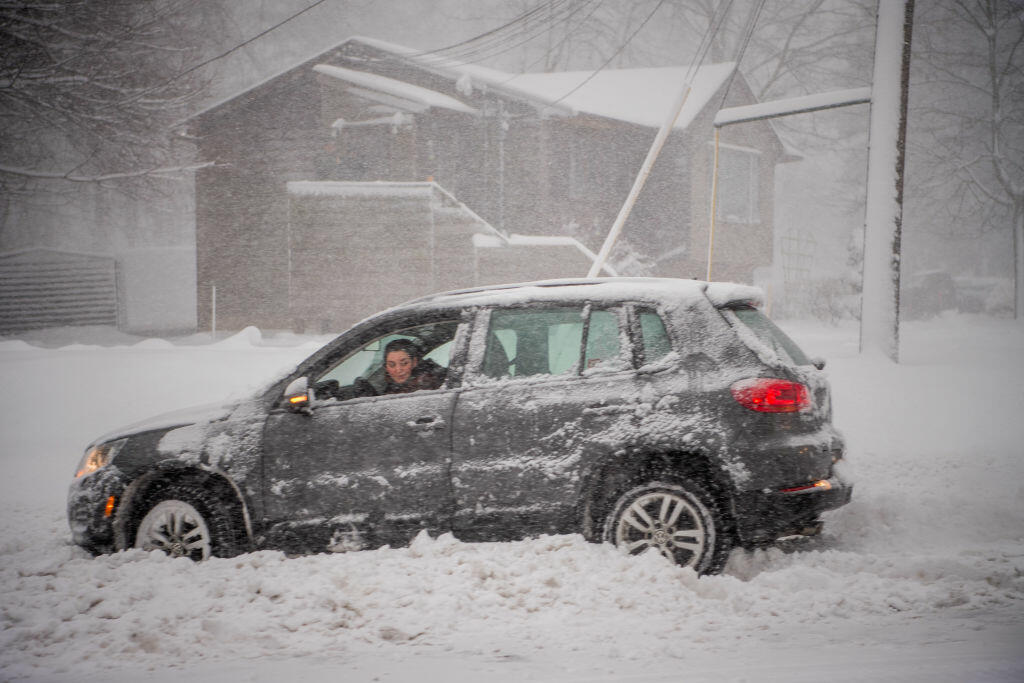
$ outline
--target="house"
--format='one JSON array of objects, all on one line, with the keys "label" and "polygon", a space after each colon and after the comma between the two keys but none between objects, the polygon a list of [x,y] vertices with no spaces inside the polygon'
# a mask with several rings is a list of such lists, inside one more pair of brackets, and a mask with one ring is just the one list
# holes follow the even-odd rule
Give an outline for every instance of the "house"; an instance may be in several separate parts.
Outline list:
[{"label": "house", "polygon": [[754,269],[771,263],[774,168],[784,154],[780,141],[765,122],[730,128],[716,147],[711,123],[719,108],[753,103],[751,91],[732,64],[513,75],[366,38],[354,38],[196,114],[190,125],[201,159],[215,163],[196,172],[196,252],[199,326],[229,328],[251,324],[280,328],[338,329],[379,307],[438,289],[544,277],[578,277],[587,272],[682,84],[691,79],[692,90],[628,223],[608,273],[618,264],[625,274],[703,277],[706,271],[712,163],[717,157],[718,183],[714,256],[716,279],[752,281]]}]

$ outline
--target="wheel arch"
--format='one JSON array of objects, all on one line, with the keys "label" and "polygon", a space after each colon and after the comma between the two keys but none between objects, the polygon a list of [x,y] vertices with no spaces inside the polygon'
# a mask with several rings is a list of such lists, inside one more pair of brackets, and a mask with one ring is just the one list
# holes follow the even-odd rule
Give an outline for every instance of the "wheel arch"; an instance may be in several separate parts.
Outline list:
[{"label": "wheel arch", "polygon": [[734,488],[727,472],[708,454],[698,450],[657,450],[610,457],[593,469],[584,482],[579,510],[579,526],[587,540],[600,541],[602,523],[617,496],[623,493],[631,483],[646,476],[656,480],[660,476],[672,476],[690,479],[703,486],[716,500],[727,525],[727,532],[735,535],[735,520],[733,512]]},{"label": "wheel arch", "polygon": [[115,549],[122,550],[132,547],[136,528],[145,512],[144,505],[156,489],[173,484],[190,484],[213,490],[218,497],[226,503],[232,524],[240,528],[249,547],[253,547],[254,538],[251,518],[244,494],[233,480],[221,470],[202,465],[192,465],[174,462],[159,464],[133,480],[125,489],[118,504],[114,520]]}]

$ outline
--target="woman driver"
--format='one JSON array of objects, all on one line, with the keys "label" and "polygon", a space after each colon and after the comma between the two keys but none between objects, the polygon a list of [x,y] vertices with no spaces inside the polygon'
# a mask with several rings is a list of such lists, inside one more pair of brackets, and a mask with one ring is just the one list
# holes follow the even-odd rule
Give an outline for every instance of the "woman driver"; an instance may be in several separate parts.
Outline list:
[{"label": "woman driver", "polygon": [[430,359],[422,360],[422,354],[418,345],[409,339],[394,339],[385,346],[385,369],[387,377],[384,394],[407,393],[423,389],[436,389],[443,384],[446,370]]}]

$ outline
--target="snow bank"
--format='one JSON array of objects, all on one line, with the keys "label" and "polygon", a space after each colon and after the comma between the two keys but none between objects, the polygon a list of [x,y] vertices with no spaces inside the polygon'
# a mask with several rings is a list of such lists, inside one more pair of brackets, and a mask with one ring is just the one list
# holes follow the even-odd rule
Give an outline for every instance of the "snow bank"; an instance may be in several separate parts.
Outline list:
[{"label": "snow bank", "polygon": [[1024,423],[1017,418],[1024,381],[1024,331],[1012,322],[958,317],[905,326],[901,366],[856,355],[857,328],[782,325],[812,353],[828,357],[838,425],[849,439],[848,473],[857,481],[854,502],[829,516],[826,537],[753,553],[734,552],[723,576],[701,578],[650,555],[633,559],[570,535],[501,544],[464,544],[449,536],[419,538],[408,548],[294,558],[270,551],[198,564],[135,551],[95,558],[70,545],[62,503],[71,471],[87,441],[118,424],[193,402],[199,392],[213,401],[265,381],[309,353],[309,339],[274,347],[252,330],[225,344],[164,347],[138,344],[113,348],[44,349],[11,343],[0,345],[0,379],[20,391],[4,394],[0,454],[6,467],[0,490],[8,503],[0,539],[0,679],[49,681],[216,680],[276,681],[285,676],[304,680],[477,681],[660,681],[695,680],[820,681],[826,670],[829,680],[1016,681],[1024,677],[1024,476]]}]

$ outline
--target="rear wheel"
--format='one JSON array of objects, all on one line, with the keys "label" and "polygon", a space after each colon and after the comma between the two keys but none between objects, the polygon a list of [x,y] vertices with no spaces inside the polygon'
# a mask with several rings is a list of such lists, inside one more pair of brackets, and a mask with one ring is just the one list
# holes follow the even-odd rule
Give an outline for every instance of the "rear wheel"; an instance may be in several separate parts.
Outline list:
[{"label": "rear wheel", "polygon": [[240,545],[237,531],[225,506],[209,491],[180,484],[169,484],[152,493],[147,499],[147,508],[136,528],[134,547],[146,550],[160,550],[173,557],[186,557],[198,561],[214,556],[228,557],[238,554]]},{"label": "rear wheel", "polygon": [[602,540],[614,544],[631,554],[639,554],[651,548],[679,566],[692,568],[700,574],[718,573],[726,561],[729,549],[729,538],[723,524],[723,517],[713,499],[702,486],[692,481],[681,479],[663,479],[636,482],[616,498],[605,521]]}]

